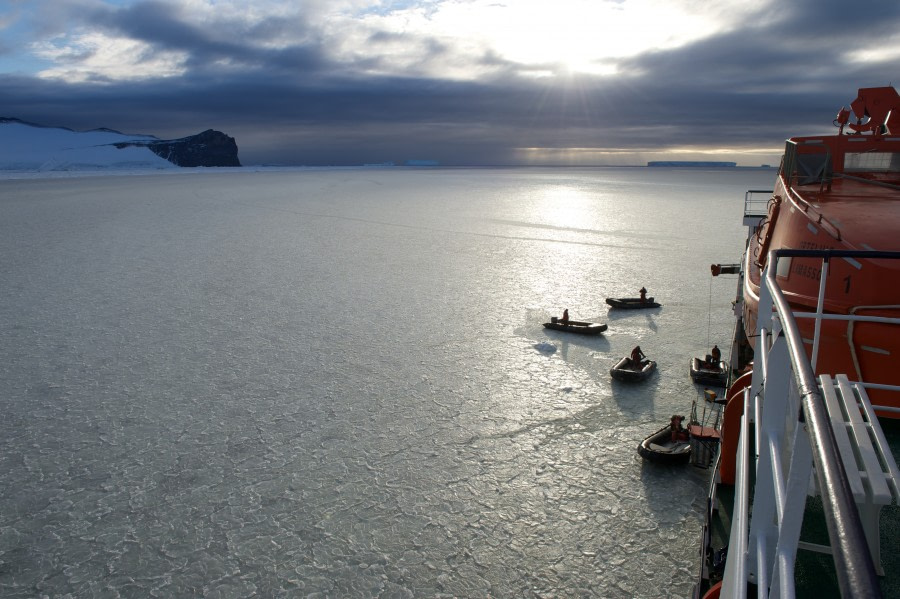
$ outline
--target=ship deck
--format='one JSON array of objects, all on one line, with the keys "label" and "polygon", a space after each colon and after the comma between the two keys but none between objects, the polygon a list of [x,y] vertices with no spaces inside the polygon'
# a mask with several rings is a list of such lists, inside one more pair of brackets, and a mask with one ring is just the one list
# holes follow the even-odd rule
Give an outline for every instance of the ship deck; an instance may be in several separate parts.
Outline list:
[{"label": "ship deck", "polygon": [[[795,568],[796,598],[816,599],[831,596],[837,587],[837,577],[831,555],[802,549],[797,552]],[[900,597],[900,506],[893,504],[882,508],[880,520],[881,560],[885,574],[878,578],[883,597]],[[734,486],[719,484],[716,489],[717,508],[709,524],[710,545],[713,554],[727,546],[733,517]],[[811,496],[807,498],[801,537],[802,541],[827,545],[828,537],[822,503],[819,496]],[[900,420],[882,420],[882,429],[895,458],[900,460]],[[755,588],[747,595],[755,596]]]}]

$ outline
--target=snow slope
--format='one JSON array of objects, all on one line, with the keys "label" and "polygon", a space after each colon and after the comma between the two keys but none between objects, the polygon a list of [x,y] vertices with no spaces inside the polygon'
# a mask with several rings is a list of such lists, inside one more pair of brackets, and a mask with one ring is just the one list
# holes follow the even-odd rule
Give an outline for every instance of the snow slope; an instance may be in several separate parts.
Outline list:
[{"label": "snow slope", "polygon": [[153,153],[148,147],[137,147],[115,148],[115,143],[139,140],[153,140],[157,138],[147,135],[128,135],[109,130],[97,130],[78,132],[63,128],[45,127],[11,119],[0,119],[0,171],[58,171],[124,169],[178,169],[179,167]]}]

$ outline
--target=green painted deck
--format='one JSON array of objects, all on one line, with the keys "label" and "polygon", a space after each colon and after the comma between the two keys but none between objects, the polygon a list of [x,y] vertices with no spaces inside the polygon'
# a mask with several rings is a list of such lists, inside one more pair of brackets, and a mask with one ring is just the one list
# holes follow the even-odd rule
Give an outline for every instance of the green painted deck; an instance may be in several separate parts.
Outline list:
[{"label": "green painted deck", "polygon": [[[826,597],[837,597],[837,579],[831,555],[802,549],[798,550],[795,568],[796,596],[800,599],[822,599]],[[893,504],[882,508],[880,523],[882,564],[886,575],[878,577],[884,598],[900,598],[900,506]],[[728,545],[732,518],[734,498],[734,486],[718,485],[716,490],[717,506],[709,527],[713,554]],[[808,498],[801,535],[801,541],[825,545],[829,544],[821,499],[817,496]],[[900,420],[881,420],[882,429],[896,459],[900,458]],[[707,590],[702,586],[700,596]],[[712,583],[719,579],[712,576]],[[755,590],[748,596],[755,596]]]}]

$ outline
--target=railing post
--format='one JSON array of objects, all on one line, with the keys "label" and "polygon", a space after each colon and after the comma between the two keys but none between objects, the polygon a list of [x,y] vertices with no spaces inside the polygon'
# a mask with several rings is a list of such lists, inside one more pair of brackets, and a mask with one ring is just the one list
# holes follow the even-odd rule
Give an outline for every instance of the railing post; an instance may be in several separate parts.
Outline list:
[{"label": "railing post", "polygon": [[785,416],[789,404],[788,396],[791,379],[789,367],[790,363],[787,345],[784,336],[777,336],[770,349],[758,348],[767,353],[768,366],[763,387],[763,400],[761,420],[757,422],[757,430],[762,431],[758,438],[758,458],[753,505],[753,517],[750,529],[749,563],[748,568],[750,578],[761,587],[767,587],[774,565],[774,553],[778,538],[778,524],[782,517],[785,492],[785,481],[783,461]]},{"label": "railing post", "polygon": [[749,517],[750,507],[749,490],[752,485],[750,470],[751,459],[749,450],[750,438],[750,419],[752,399],[749,389],[745,389],[741,398],[744,406],[743,415],[740,420],[740,430],[736,458],[735,502],[730,532],[729,553],[720,596],[741,599],[747,596],[747,584],[750,555],[748,548]]},{"label": "railing post", "polygon": [[817,303],[816,318],[814,322],[814,332],[811,365],[814,373],[816,369],[820,339],[821,319],[824,309],[824,300],[826,284],[830,261],[826,256],[822,261],[822,267],[820,273],[820,281],[818,298]]},{"label": "railing post", "polygon": [[[796,425],[793,431],[792,455],[790,461],[784,506],[784,514],[802,514],[805,510],[805,505],[812,468],[812,455],[807,428],[803,422],[796,422],[797,412],[794,412]],[[803,518],[799,517],[791,517],[786,519],[782,517],[779,521],[779,532],[778,543],[775,549],[775,566],[772,578],[770,597],[793,597],[792,591],[794,583],[793,566],[796,556]]]},{"label": "railing post", "polygon": [[[801,400],[805,422],[808,427],[813,459],[822,499],[838,582],[842,596],[879,596],[880,592],[874,566],[863,531],[862,526],[825,406],[804,347],[802,338],[788,302],[778,287],[774,273],[780,256],[803,257],[855,255],[861,252],[785,250],[772,250],[768,256],[765,285],[772,294],[772,301],[780,315]],[[889,252],[869,252],[864,256],[874,258]],[[896,252],[891,258],[900,257]],[[761,311],[763,296],[761,292]]]},{"label": "railing post", "polygon": [[[840,318],[824,312],[824,296],[829,267],[828,260],[833,257],[858,257],[864,259],[900,259],[900,252],[821,250],[777,250],[769,253],[760,288],[756,326],[757,338],[752,383],[744,392],[744,413],[741,419],[730,549],[721,591],[723,597],[744,598],[748,581],[757,583],[759,597],[794,597],[794,567],[810,478],[813,467],[821,496],[839,590],[842,597],[879,597],[880,591],[871,554],[825,402],[797,324],[798,315],[815,317],[814,362],[817,358],[821,321]],[[816,312],[795,315],[775,277],[779,257],[824,258]],[[895,318],[849,316],[850,320],[897,323]],[[862,401],[869,421],[875,421],[874,409]],[[751,512],[749,492],[754,476],[756,480]],[[754,432],[757,456],[750,452]],[[883,387],[860,381],[861,386]],[[755,418],[756,426],[751,430],[749,422]]]}]

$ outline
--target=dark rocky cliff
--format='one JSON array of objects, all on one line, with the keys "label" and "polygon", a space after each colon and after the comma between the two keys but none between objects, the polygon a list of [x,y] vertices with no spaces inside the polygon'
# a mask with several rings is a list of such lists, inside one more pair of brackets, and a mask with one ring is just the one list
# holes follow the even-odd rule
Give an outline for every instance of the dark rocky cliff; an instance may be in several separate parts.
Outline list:
[{"label": "dark rocky cliff", "polygon": [[241,166],[238,157],[238,148],[234,138],[215,130],[210,129],[198,134],[174,140],[156,140],[123,142],[115,144],[119,148],[131,146],[142,146],[147,147],[156,154],[178,166],[185,167],[230,167]]}]

